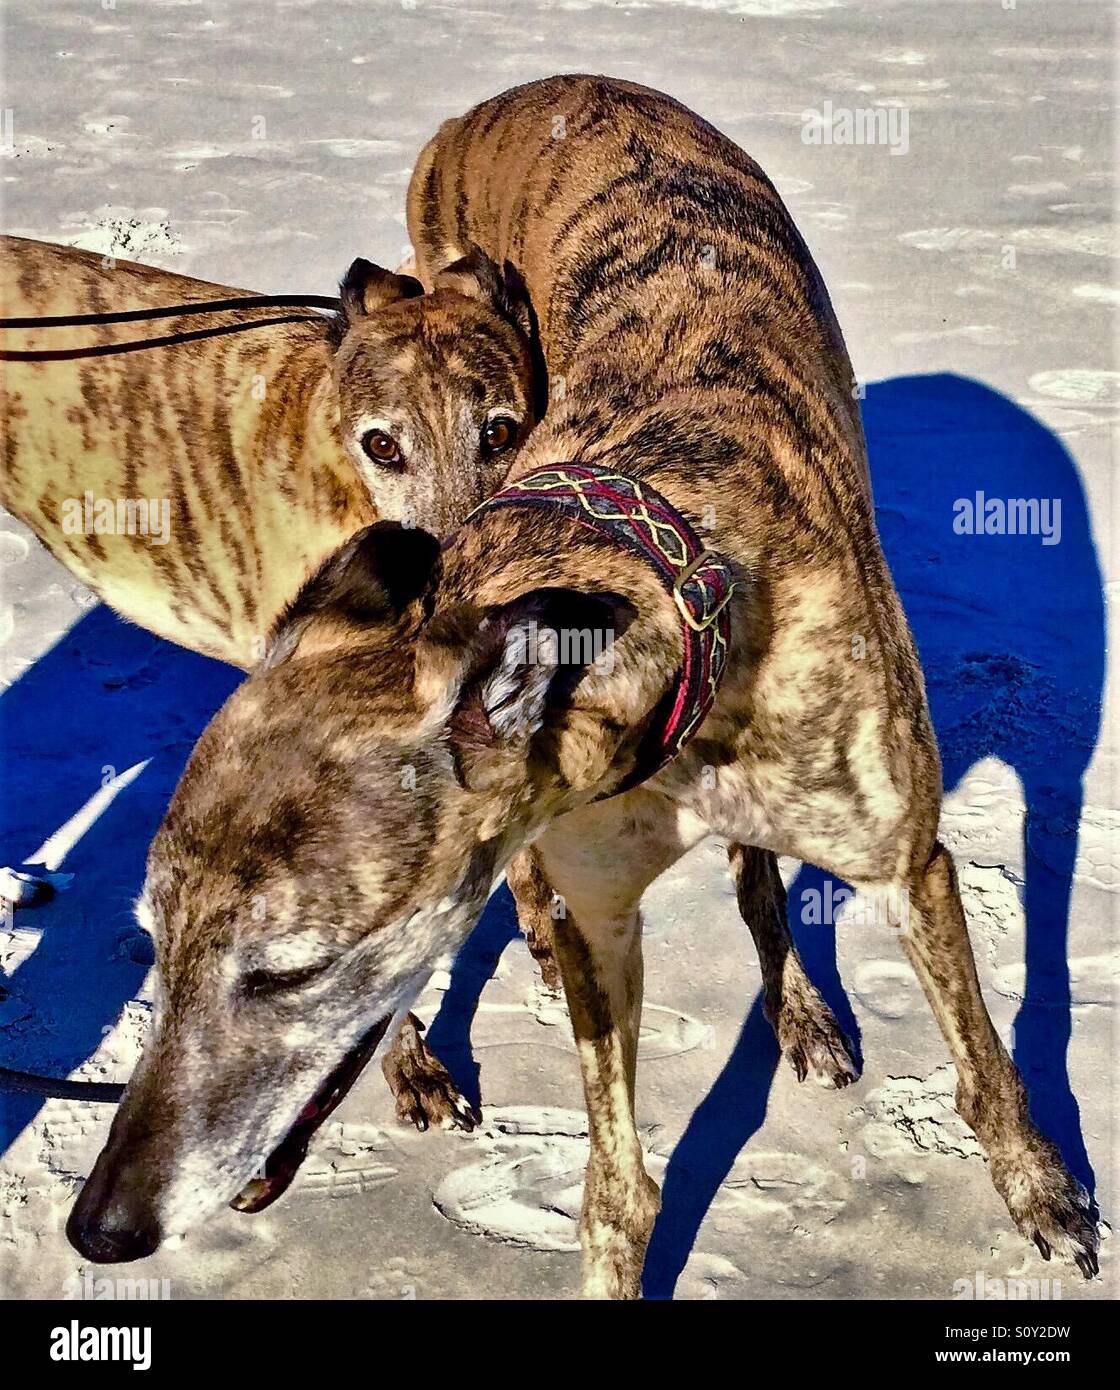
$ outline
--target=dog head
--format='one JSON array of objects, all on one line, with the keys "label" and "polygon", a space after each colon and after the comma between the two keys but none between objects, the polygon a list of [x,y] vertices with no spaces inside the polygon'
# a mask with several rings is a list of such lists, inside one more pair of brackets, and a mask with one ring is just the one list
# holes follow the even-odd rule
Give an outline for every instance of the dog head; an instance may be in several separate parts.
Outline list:
[{"label": "dog head", "polygon": [[340,286],[341,309],[334,326],[334,369],[343,442],[381,516],[445,535],[499,483],[534,421],[535,346],[532,314],[523,287],[510,266],[503,272],[478,249],[438,274],[431,294],[410,276],[393,274],[359,258],[351,266]]},{"label": "dog head", "polygon": [[104,1150],[72,1213],[67,1233],[87,1259],[114,1261],[141,1256],[227,1202],[258,1210],[286,1189],[314,1131],[440,959],[465,939],[509,860],[559,809],[589,798],[624,734],[624,721],[600,718],[603,696],[594,694],[595,715],[580,713],[581,687],[615,680],[607,656],[632,619],[633,604],[613,593],[538,588],[485,608],[441,594],[439,547],[431,536],[382,523],[356,535],[306,586],[278,625],[270,654],[213,719],[194,752],[153,845],[139,913],[157,942],[157,991],[153,1028]]}]

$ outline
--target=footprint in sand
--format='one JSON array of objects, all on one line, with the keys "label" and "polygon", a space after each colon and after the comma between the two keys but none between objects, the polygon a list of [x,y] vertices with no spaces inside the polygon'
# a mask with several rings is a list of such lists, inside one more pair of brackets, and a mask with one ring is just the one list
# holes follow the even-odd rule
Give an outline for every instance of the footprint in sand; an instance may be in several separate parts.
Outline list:
[{"label": "footprint in sand", "polygon": [[920,1152],[964,1158],[983,1155],[974,1134],[956,1112],[955,1097],[956,1071],[948,1065],[936,1069],[924,1078],[912,1076],[892,1077],[868,1095],[863,1105],[851,1112],[853,1118],[864,1119],[863,1142],[868,1153],[879,1158],[904,1158]]},{"label": "footprint in sand", "polygon": [[[28,542],[21,536],[12,532],[0,531],[0,567],[10,567],[18,564],[25,560],[29,551]],[[15,625],[13,607],[9,604],[2,604],[0,608],[0,645],[8,641],[14,631]]]},{"label": "footprint in sand", "polygon": [[1120,886],[1120,812],[1096,806],[1089,806],[1084,808],[1077,832],[1078,840],[1074,874],[1078,880],[1108,892],[1116,892]]},{"label": "footprint in sand", "polygon": [[1080,405],[1101,406],[1111,406],[1120,403],[1120,372],[1081,368],[1072,368],[1035,373],[1029,379],[1029,387],[1043,396]]},{"label": "footprint in sand", "polygon": [[[1075,1006],[1098,1005],[1108,1006],[1116,1003],[1117,989],[1120,984],[1120,962],[1107,955],[1072,957],[1068,960],[1071,1005]],[[1017,1001],[1024,999],[1026,975],[1025,967],[1021,962],[1004,967],[994,976],[993,987],[1000,994]]]},{"label": "footprint in sand", "polygon": [[[478,1012],[482,1016],[511,1021],[515,1027],[503,1029],[500,1037],[477,1036],[474,1045],[477,1050],[514,1044],[559,1046],[571,1052],[575,1051],[566,1003],[562,997],[534,981],[531,994],[523,1002],[507,1003],[483,1002]],[[698,1019],[669,1006],[644,1003],[639,1034],[638,1057],[644,1062],[681,1055],[696,1048],[709,1045],[712,1029]],[[542,1035],[539,1027],[550,1029],[549,1033]],[[519,1026],[523,1021],[527,1026],[523,1029]]]},{"label": "footprint in sand", "polygon": [[0,531],[0,566],[10,566],[18,564],[25,560],[29,552],[29,544],[25,538],[12,532]]},{"label": "footprint in sand", "polygon": [[1024,922],[1022,902],[1023,881],[1004,864],[982,864],[970,861],[959,865],[960,886],[965,915],[971,931],[982,940],[989,961],[996,962],[1001,944],[1010,932],[1021,933]]},{"label": "footprint in sand", "polygon": [[[438,1186],[432,1199],[438,1211],[455,1225],[488,1239],[544,1251],[578,1251],[577,1226],[589,1148],[586,1116],[579,1112],[548,1107],[510,1106],[490,1112],[480,1140],[486,1151],[477,1160],[452,1172]],[[791,1152],[741,1153],[716,1194],[707,1218],[707,1229],[715,1236],[726,1234],[737,1242],[749,1231],[782,1237],[799,1228],[824,1228],[834,1219],[845,1203],[846,1176]],[[673,1144],[654,1140],[654,1131],[641,1131],[647,1172],[662,1184]],[[722,1261],[722,1278],[734,1279],[741,1274],[730,1261]],[[811,1278],[822,1277],[819,1260]],[[715,1296],[700,1289],[697,1296]]]},{"label": "footprint in sand", "polygon": [[327,1126],[311,1154],[301,1167],[296,1180],[296,1188],[301,1196],[338,1198],[362,1194],[383,1186],[397,1176],[398,1170],[388,1159],[393,1153],[392,1142],[386,1132],[371,1124],[334,1122]]},{"label": "footprint in sand", "polygon": [[920,998],[920,991],[912,970],[904,964],[881,961],[871,961],[860,965],[855,973],[853,986],[856,996],[869,1011],[878,1017],[890,1020],[903,1018],[910,1014]]},{"label": "footprint in sand", "polygon": [[577,1251],[576,1230],[589,1147],[586,1117],[579,1112],[546,1107],[512,1106],[488,1113],[482,1137],[487,1150],[481,1160],[453,1171],[438,1186],[432,1198],[438,1211],[459,1227],[490,1239],[543,1251]]}]

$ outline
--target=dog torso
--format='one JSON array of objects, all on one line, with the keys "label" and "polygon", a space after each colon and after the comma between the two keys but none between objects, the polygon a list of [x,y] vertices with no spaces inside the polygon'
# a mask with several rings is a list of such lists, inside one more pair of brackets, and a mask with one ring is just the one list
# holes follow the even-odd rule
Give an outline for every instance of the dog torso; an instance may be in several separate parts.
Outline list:
[{"label": "dog torso", "polygon": [[[693,521],[708,544],[733,561],[739,576],[733,659],[720,700],[700,739],[656,782],[722,832],[827,865],[861,845],[865,879],[891,878],[898,866],[879,856],[917,795],[936,796],[938,773],[918,663],[877,539],[852,369],[822,280],[770,181],[743,152],[670,98],[629,84],[589,77],[553,79],[513,90],[444,125],[422,155],[409,192],[410,225],[422,273],[472,241],[522,271],[538,316],[551,389],[548,414],[517,461],[515,474],[566,460],[607,465],[651,483]],[[486,524],[519,535],[492,545],[518,573],[511,583],[579,583],[582,558],[558,555],[537,523],[506,514]],[[525,544],[525,530],[540,532],[544,551]],[[854,745],[866,754],[854,768],[845,755]],[[508,581],[487,577],[488,593]]]},{"label": "dog torso", "polygon": [[[261,640],[284,602],[326,554],[377,514],[342,445],[325,323],[292,323],[128,354],[57,363],[4,363],[2,500],[64,564],[116,610],[142,626],[188,647],[245,667],[261,656]],[[0,265],[0,299],[8,316],[72,315],[221,299],[245,292],[122,261],[108,269],[97,255],[22,239],[6,238]],[[143,339],[279,315],[283,310],[253,310],[131,324],[6,334],[5,346],[61,349]]]}]

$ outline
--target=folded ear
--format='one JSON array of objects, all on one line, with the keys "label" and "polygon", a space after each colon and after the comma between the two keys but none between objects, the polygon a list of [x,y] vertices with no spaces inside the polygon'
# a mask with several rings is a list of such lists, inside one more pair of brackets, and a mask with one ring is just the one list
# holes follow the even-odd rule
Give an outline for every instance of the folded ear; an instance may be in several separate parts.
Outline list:
[{"label": "folded ear", "polygon": [[501,269],[481,248],[475,246],[464,256],[437,273],[433,281],[435,289],[445,288],[488,303],[495,311],[519,328],[528,337],[533,337],[534,321],[529,298],[523,279],[508,260]]},{"label": "folded ear", "polygon": [[574,689],[590,667],[608,670],[613,659],[612,644],[634,617],[634,607],[619,594],[586,593],[565,589],[538,589],[500,607],[482,610],[465,605],[437,614],[424,629],[417,649],[417,680],[422,694],[431,701],[446,700],[451,706],[449,725],[452,745],[463,781],[473,787],[483,786],[509,764],[510,758],[525,759],[534,736],[569,703]]},{"label": "folded ear", "polygon": [[333,629],[400,622],[409,608],[433,592],[438,581],[440,549],[437,539],[423,530],[402,527],[398,523],[379,522],[355,534],[345,545],[328,557],[282,613],[275,626],[262,665],[267,670],[289,659],[296,651],[311,621],[317,618],[327,619]]},{"label": "folded ear", "polygon": [[360,317],[372,314],[392,303],[421,296],[424,292],[422,284],[412,276],[393,273],[362,258],[357,258],[352,263],[340,284],[340,296],[343,314],[349,323]]}]

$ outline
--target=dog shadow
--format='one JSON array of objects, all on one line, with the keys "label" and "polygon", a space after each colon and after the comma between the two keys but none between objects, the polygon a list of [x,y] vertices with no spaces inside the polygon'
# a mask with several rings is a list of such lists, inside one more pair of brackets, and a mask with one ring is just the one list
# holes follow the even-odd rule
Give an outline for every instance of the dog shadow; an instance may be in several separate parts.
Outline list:
[{"label": "dog shadow", "polygon": [[[0,745],[5,791],[0,808],[0,862],[16,868],[79,813],[116,776],[149,759],[146,767],[89,821],[60,866],[74,877],[71,887],[43,906],[17,910],[12,917],[14,955],[0,976],[0,1065],[61,1077],[93,1055],[139,989],[152,960],[152,944],[133,919],[132,904],[143,882],[146,852],[195,741],[208,720],[241,678],[238,671],[165,643],[97,605],[0,696]],[[4,1152],[42,1107],[40,1099],[0,1090],[0,1153]]]},{"label": "dog shadow", "polygon": [[[1104,610],[1100,576],[1078,469],[1058,439],[1027,412],[981,383],[950,375],[894,379],[869,388],[863,406],[880,531],[921,655],[943,760],[945,788],[952,789],[980,759],[996,756],[1017,773],[1026,803],[1025,844],[1026,984],[1015,1027],[1015,1052],[1037,1122],[1059,1145],[1073,1172],[1091,1188],[1093,1178],[1065,1062],[1072,1024],[1066,924],[1082,804],[1082,777],[1097,740],[1104,669]],[[0,1066],[62,1074],[91,1057],[137,991],[151,962],[151,945],[132,921],[131,904],[142,883],[146,850],[195,739],[241,678],[238,671],[172,647],[96,607],[0,696],[0,742],[7,791],[0,814],[0,863],[18,865],[113,775],[149,758],[148,765],[87,828],[62,864],[75,883],[51,904],[15,914],[16,937],[26,937],[19,963],[0,976]],[[756,998],[722,1072],[693,1115],[670,1160],[644,1278],[647,1297],[670,1297],[712,1200],[739,1152],[762,1123],[780,1054]],[[428,1038],[470,1100],[478,1102],[478,1070],[468,1036],[480,993],[517,926],[510,897],[503,889],[459,954]],[[989,497],[1061,498],[1061,543],[1044,547],[1039,537],[958,535],[953,529],[954,503],[981,490]],[[858,1048],[859,1029],[838,975],[833,927],[801,923],[792,907],[825,883],[820,871],[805,865],[790,889],[791,925],[809,972]],[[0,1154],[33,1119],[42,1102],[0,1090]]]},{"label": "dog shadow", "polygon": [[[1102,583],[1079,472],[1060,440],[1026,411],[982,383],[945,374],[895,379],[869,387],[863,408],[879,532],[921,656],[948,792],[982,759],[997,757],[1018,775],[1026,808],[1024,834],[1025,988],[1014,1026],[1014,1057],[1024,1078],[1035,1122],[1058,1144],[1071,1171],[1092,1191],[1093,1179],[1066,1064],[1072,1021],[1067,946],[1068,913],[1082,807],[1082,779],[1098,737],[1105,653]],[[644,1278],[646,1297],[670,1298],[708,1207],[743,1146],[761,1125],[779,1053],[757,997],[727,1063],[674,1149],[663,1186],[662,1210],[649,1247]],[[954,531],[954,504],[981,491],[988,498],[1061,499],[1059,543],[1044,546],[1039,535],[977,535]],[[834,926],[805,925],[795,907],[826,886],[821,871],[804,865],[789,891],[791,927],[808,971],[856,1043],[859,1030],[837,973]]]}]

